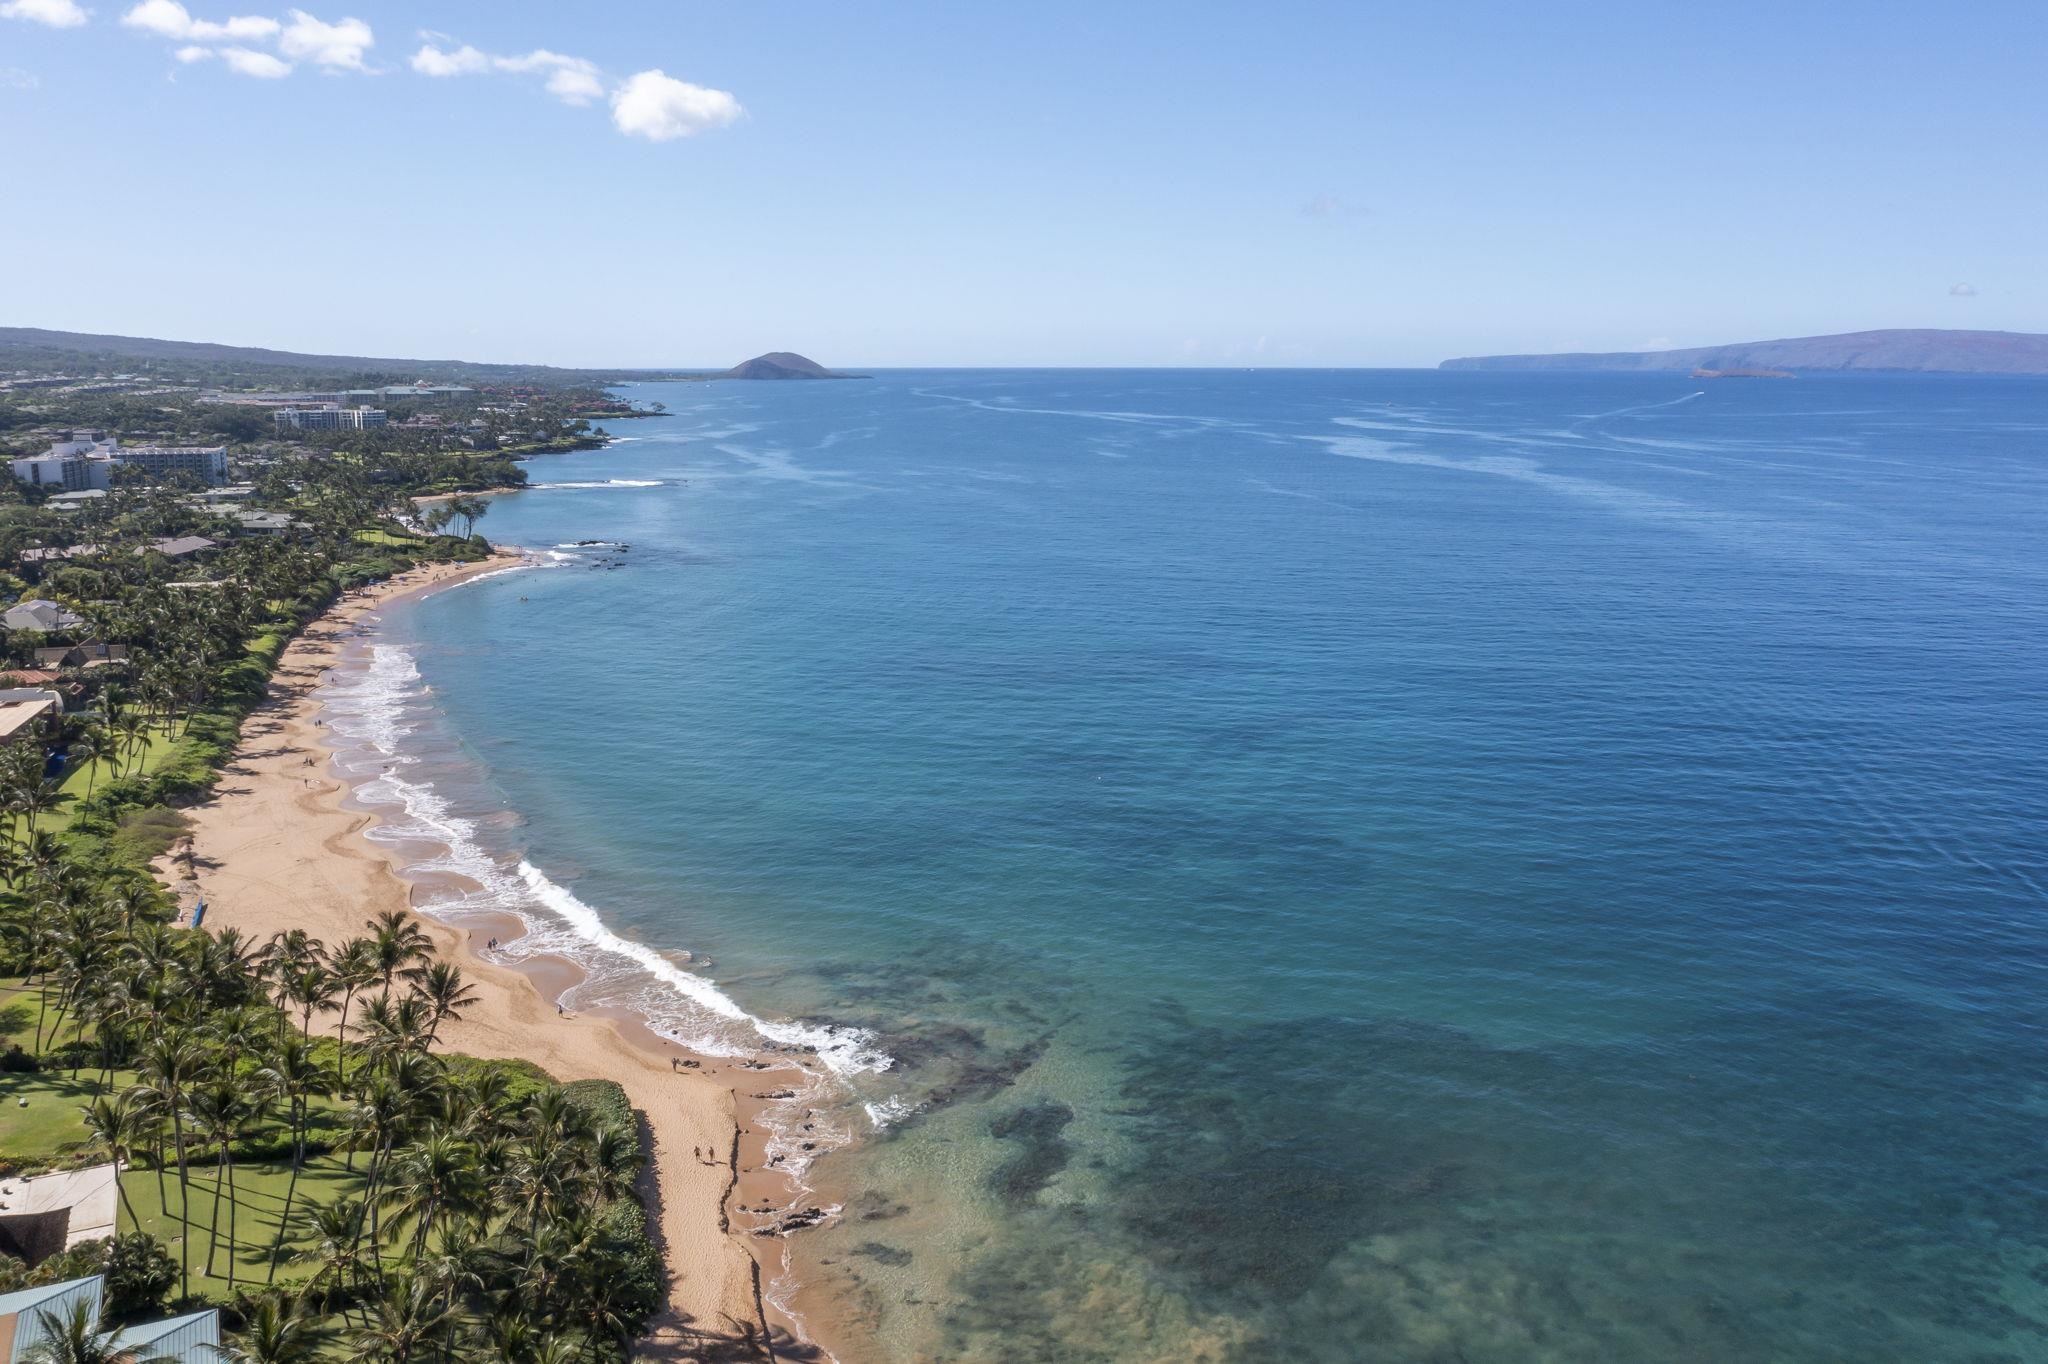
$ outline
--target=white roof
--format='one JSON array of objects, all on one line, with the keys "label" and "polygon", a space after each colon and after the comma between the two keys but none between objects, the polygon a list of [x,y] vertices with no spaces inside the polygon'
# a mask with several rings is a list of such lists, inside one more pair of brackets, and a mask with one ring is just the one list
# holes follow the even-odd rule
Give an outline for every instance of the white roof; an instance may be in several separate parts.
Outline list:
[{"label": "white roof", "polygon": [[219,1311],[211,1309],[130,1327],[117,1333],[111,1342],[115,1349],[139,1350],[147,1347],[153,1354],[177,1361],[214,1361],[219,1357],[210,1347],[220,1345]]},{"label": "white roof", "polygon": [[[65,1208],[70,1212],[65,1241],[67,1249],[81,1242],[113,1235],[118,1194],[116,1165],[110,1162],[80,1169],[60,1171],[28,1179],[16,1178],[0,1180],[0,1215],[37,1215]],[[62,698],[56,691],[40,688],[0,689],[0,733],[9,733],[45,709],[61,708]]]},{"label": "white roof", "polygon": [[47,1338],[42,1326],[41,1315],[47,1313],[60,1319],[68,1315],[77,1301],[87,1302],[90,1319],[96,1324],[99,1320],[104,1284],[103,1276],[91,1276],[0,1295],[0,1345],[5,1345],[14,1359],[20,1359],[29,1348]]},{"label": "white roof", "polygon": [[28,1288],[0,1295],[0,1316],[37,1310],[50,1310],[49,1304],[52,1299],[63,1297],[82,1289],[94,1290],[103,1286],[102,1276],[88,1277]]},{"label": "white roof", "polygon": [[83,618],[48,599],[30,599],[19,602],[0,616],[7,629],[49,631],[71,628],[83,623]]}]

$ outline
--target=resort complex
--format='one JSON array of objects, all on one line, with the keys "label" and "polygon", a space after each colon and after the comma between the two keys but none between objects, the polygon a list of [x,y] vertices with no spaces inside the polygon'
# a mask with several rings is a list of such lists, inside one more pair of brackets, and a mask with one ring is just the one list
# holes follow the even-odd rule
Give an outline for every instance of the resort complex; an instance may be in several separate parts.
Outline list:
[{"label": "resort complex", "polygon": [[[18,477],[0,491],[0,811],[0,1360],[619,1360],[669,1299],[670,1276],[651,1238],[639,1122],[617,1083],[589,1077],[565,1086],[531,1062],[458,1055],[448,1043],[477,1005],[478,987],[406,909],[364,897],[326,939],[298,925],[258,937],[208,916],[189,812],[206,799],[272,692],[273,674],[342,606],[403,585],[453,580],[503,562],[473,529],[489,505],[472,494],[525,483],[519,456],[600,443],[575,408],[598,405],[588,387],[395,385],[391,399],[427,407],[431,426],[250,422],[244,405],[191,384],[149,397],[147,440],[122,437],[135,412],[93,384],[45,385],[19,374],[0,400],[0,440]],[[766,1338],[758,1324],[717,1322],[703,1337]],[[288,779],[295,790],[314,784],[310,757]]]}]

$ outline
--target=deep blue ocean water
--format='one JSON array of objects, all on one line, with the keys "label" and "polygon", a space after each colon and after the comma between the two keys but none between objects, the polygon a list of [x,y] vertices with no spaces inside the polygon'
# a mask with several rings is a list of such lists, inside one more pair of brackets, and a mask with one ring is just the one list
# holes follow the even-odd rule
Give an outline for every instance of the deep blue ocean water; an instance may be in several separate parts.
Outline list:
[{"label": "deep blue ocean water", "polygon": [[863,1029],[843,1115],[864,1140],[818,1170],[846,1213],[809,1243],[812,1273],[848,1295],[875,1358],[1349,1360],[2048,1360],[2048,383],[1942,379],[1752,381],[1376,372],[895,372],[852,383],[632,385],[672,415],[614,425],[622,444],[529,464],[537,489],[497,500],[480,530],[558,558],[390,613],[386,641],[419,675],[410,705],[472,776],[442,775],[445,802],[481,815],[479,839],[631,940],[710,955],[717,990],[758,1016]]}]

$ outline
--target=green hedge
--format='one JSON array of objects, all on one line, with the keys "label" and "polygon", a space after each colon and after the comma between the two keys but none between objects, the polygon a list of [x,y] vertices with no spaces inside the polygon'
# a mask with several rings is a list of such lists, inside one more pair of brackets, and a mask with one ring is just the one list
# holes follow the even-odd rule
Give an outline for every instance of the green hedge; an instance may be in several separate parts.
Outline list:
[{"label": "green hedge", "polygon": [[572,1082],[562,1087],[567,1096],[587,1111],[602,1125],[615,1127],[631,1136],[637,1128],[633,1109],[623,1088],[617,1082],[607,1079],[591,1079]]}]

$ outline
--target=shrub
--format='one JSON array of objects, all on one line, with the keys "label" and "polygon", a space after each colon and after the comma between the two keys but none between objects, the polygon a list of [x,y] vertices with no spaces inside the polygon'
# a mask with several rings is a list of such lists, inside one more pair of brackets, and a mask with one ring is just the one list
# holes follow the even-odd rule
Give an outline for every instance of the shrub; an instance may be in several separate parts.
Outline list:
[{"label": "shrub", "polygon": [[634,1113],[625,1091],[617,1082],[607,1079],[592,1079],[572,1082],[563,1087],[565,1094],[594,1117],[600,1125],[615,1127],[629,1135],[638,1131]]},{"label": "shrub", "polygon": [[[179,811],[160,805],[127,811],[117,818],[115,831],[108,840],[108,852],[114,859],[133,865],[144,866],[167,851],[191,830],[191,821]],[[202,769],[203,778],[211,776]]]},{"label": "shrub", "polygon": [[161,1242],[147,1233],[137,1231],[116,1237],[107,1243],[103,1269],[106,1276],[105,1313],[111,1318],[123,1320],[160,1314],[179,1275],[178,1265]]}]

